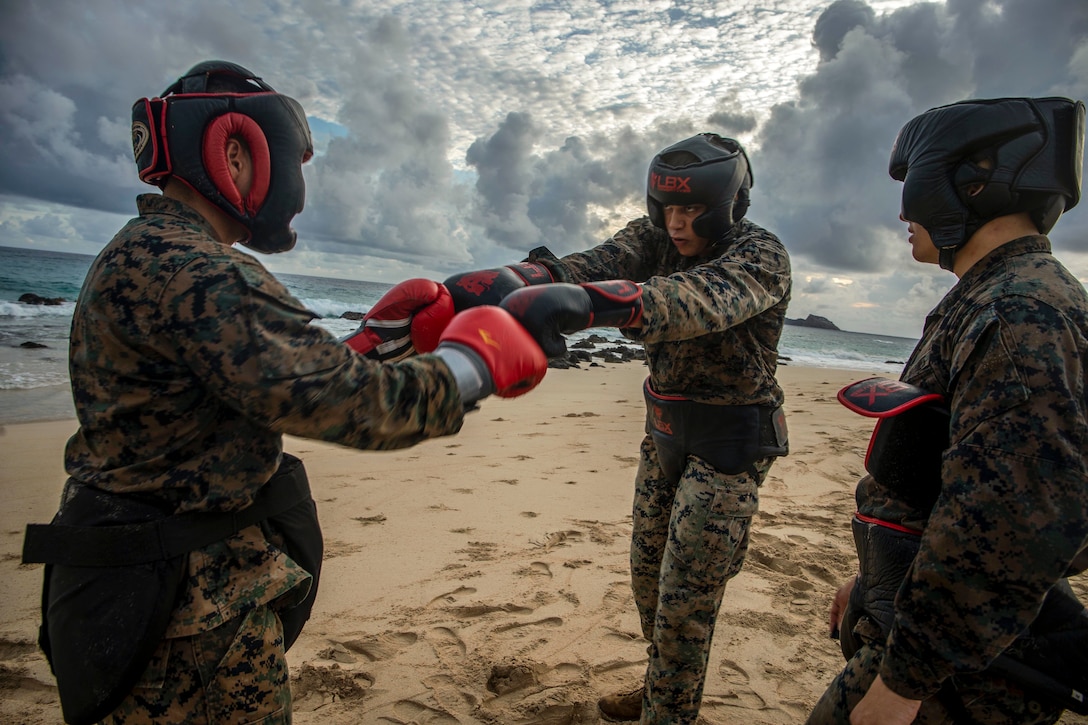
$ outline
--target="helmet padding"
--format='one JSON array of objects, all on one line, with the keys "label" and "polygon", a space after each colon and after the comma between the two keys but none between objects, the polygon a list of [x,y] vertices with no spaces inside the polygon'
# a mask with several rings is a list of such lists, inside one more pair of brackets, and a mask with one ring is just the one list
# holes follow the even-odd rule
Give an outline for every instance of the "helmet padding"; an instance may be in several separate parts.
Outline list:
[{"label": "helmet padding", "polygon": [[[304,207],[305,185],[301,165],[312,156],[313,146],[304,111],[296,101],[277,92],[246,69],[225,61],[209,61],[198,64],[163,92],[162,97],[140,99],[133,107],[133,148],[141,180],[163,188],[169,179],[177,178],[246,228],[250,236],[242,243],[258,251],[269,253],[287,251],[295,245],[296,235],[289,222]],[[231,178],[225,149],[230,138],[242,139],[252,161],[253,177],[249,192],[243,197]]]}]

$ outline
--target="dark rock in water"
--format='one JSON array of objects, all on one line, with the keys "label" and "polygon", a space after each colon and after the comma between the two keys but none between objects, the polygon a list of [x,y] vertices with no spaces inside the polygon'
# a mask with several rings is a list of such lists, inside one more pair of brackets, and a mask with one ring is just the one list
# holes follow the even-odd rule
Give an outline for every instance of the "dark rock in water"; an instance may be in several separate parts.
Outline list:
[{"label": "dark rock in water", "polygon": [[886,360],[884,364],[901,365],[905,365],[905,361],[890,360]]},{"label": "dark rock in water", "polygon": [[340,315],[340,319],[345,319],[357,321],[360,321],[364,319],[365,313],[352,311],[346,311]]},{"label": "dark rock in water", "polygon": [[25,341],[19,345],[20,348],[31,349],[48,349],[47,345],[31,341]]},{"label": "dark rock in water", "polygon": [[807,327],[813,328],[835,330],[841,330],[835,324],[826,318],[819,316],[810,314],[804,319],[796,319],[786,318],[784,322],[788,325]]},{"label": "dark rock in water", "polygon": [[33,293],[25,293],[18,298],[18,302],[26,304],[35,305],[57,306],[62,304],[67,301],[64,297],[46,298]]},{"label": "dark rock in water", "polygon": [[606,362],[628,362],[634,360],[645,360],[645,350],[641,347],[614,346],[600,350],[597,354]]}]

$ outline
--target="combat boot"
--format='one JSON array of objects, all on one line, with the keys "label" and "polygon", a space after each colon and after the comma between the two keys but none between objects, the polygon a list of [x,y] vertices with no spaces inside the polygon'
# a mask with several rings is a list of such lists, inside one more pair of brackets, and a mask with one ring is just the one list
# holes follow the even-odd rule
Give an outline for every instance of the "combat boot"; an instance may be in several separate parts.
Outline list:
[{"label": "combat boot", "polygon": [[599,699],[598,706],[601,712],[610,721],[638,721],[641,717],[644,686],[641,686],[634,690],[606,696]]}]

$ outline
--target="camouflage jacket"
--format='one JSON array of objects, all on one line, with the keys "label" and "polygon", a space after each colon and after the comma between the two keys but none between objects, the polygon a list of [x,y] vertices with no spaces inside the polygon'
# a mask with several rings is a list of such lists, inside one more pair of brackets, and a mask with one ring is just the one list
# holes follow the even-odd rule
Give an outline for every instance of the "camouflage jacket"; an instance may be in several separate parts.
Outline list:
[{"label": "camouflage jacket", "polygon": [[1032,622],[1048,589],[1071,571],[1073,562],[1088,543],[1088,296],[1083,285],[1052,256],[1046,236],[1029,236],[1004,245],[973,266],[926,319],[923,336],[904,369],[902,380],[944,395],[951,409],[950,446],[942,455],[941,492],[932,510],[914,510],[868,476],[857,487],[859,512],[923,531],[919,553],[897,598],[895,618],[880,672],[883,680],[897,693],[919,699],[935,694],[944,679],[955,673],[981,670]]},{"label": "camouflage jacket", "polygon": [[547,266],[558,281],[577,283],[625,278],[642,284],[642,328],[622,331],[627,337],[644,343],[653,389],[663,395],[680,395],[702,402],[732,405],[756,404],[777,406],[783,404],[783,393],[775,377],[778,359],[777,352],[791,290],[791,274],[788,254],[776,236],[743,218],[723,240],[709,247],[702,256],[690,258],[680,255],[666,233],[644,217],[633,221],[598,247],[557,260],[544,250],[534,250],[528,260]]},{"label": "camouflage jacket", "polygon": [[[401,448],[430,437],[458,432],[464,411],[451,372],[437,357],[425,355],[385,366],[359,356],[311,321],[315,316],[288,292],[254,257],[215,240],[207,222],[187,205],[151,193],[138,198],[140,216],[130,221],[100,253],[88,274],[75,308],[70,341],[70,378],[80,428],[66,445],[65,468],[74,481],[111,492],[148,494],[162,499],[177,512],[238,510],[248,506],[279,465],[284,433],[366,449]],[[253,606],[276,599],[309,577],[263,537],[256,525],[190,555],[190,587],[175,613],[169,636],[182,636],[211,628]]]}]

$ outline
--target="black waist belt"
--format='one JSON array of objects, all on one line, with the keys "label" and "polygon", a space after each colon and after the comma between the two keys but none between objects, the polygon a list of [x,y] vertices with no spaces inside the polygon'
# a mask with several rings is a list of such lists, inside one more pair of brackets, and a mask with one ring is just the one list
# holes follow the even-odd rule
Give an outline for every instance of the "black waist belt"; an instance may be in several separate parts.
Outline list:
[{"label": "black waist belt", "polygon": [[57,524],[29,524],[26,530],[22,559],[22,563],[41,563],[88,567],[105,566],[130,566],[166,560],[211,544],[250,526],[277,515],[310,498],[309,486],[305,476],[273,476],[259,492],[253,503],[245,509],[232,512],[192,512],[174,515],[144,523],[103,526],[73,526]]},{"label": "black waist belt", "polygon": [[784,413],[781,407],[754,405],[720,405],[693,401],[682,397],[662,395],[653,391],[648,378],[643,386],[647,409],[646,431],[653,437],[663,474],[671,481],[679,481],[689,455],[698,456],[722,473],[736,475],[745,472],[754,473],[754,463],[764,458],[788,455],[788,438]]}]

